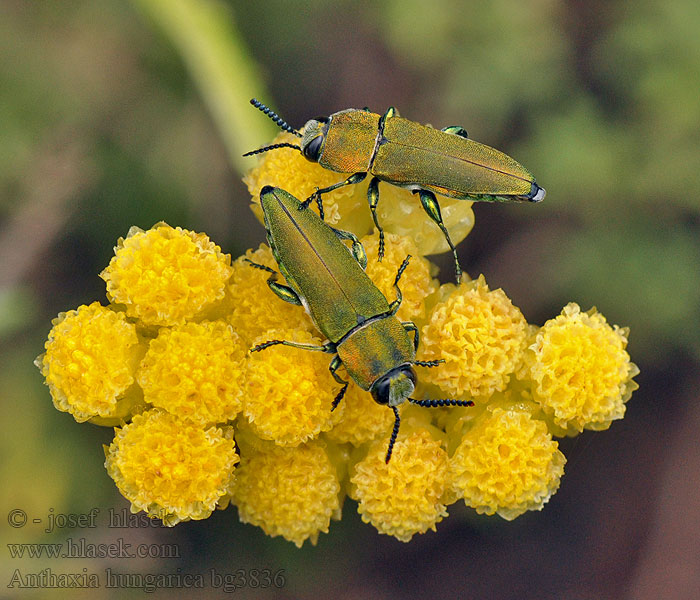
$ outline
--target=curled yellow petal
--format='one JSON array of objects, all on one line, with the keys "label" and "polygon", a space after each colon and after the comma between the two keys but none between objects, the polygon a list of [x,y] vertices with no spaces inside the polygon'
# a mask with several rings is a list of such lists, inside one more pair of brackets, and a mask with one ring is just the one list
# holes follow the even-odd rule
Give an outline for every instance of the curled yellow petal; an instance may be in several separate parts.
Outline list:
[{"label": "curled yellow petal", "polygon": [[399,268],[406,257],[411,256],[410,262],[402,274],[399,285],[402,295],[402,302],[396,315],[401,321],[423,319],[426,315],[425,300],[438,290],[439,282],[433,276],[438,269],[420,254],[416,245],[410,237],[387,233],[385,239],[385,254],[381,262],[377,260],[379,241],[377,235],[365,236],[361,240],[368,257],[366,272],[375,284],[390,302],[397,298],[394,283]]}]

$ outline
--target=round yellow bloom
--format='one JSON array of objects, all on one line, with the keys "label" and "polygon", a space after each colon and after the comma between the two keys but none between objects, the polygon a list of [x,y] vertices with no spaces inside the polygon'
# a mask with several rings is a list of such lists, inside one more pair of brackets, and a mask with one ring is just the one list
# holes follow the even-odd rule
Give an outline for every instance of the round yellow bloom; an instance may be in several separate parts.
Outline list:
[{"label": "round yellow bloom", "polygon": [[340,519],[340,486],[337,474],[324,448],[319,443],[313,442],[292,448],[281,448],[275,447],[242,456],[241,464],[236,471],[236,480],[233,487],[232,501],[238,508],[240,521],[261,527],[268,536],[280,536],[300,547],[307,538],[315,545],[320,532],[328,532],[331,517]]},{"label": "round yellow bloom", "polygon": [[58,410],[71,413],[77,422],[83,422],[93,417],[106,417],[123,416],[128,412],[120,401],[134,381],[134,373],[144,350],[140,344],[134,325],[128,322],[125,315],[94,302],[59,315],[52,321],[53,327],[45,344],[46,352],[37,358],[35,363],[42,373],[50,390],[54,405]]},{"label": "round yellow bloom", "polygon": [[353,383],[351,383],[342,401],[343,407],[343,414],[341,419],[331,430],[326,433],[327,438],[338,443],[350,443],[357,446],[381,436],[387,437],[391,432],[394,422],[394,413],[386,406],[379,405],[369,392],[363,390]]},{"label": "round yellow bloom", "polygon": [[199,323],[192,322],[172,328],[163,328],[151,343],[137,373],[137,380],[144,392],[145,400],[183,419],[205,425],[233,420],[242,407],[242,379],[247,347],[244,347],[230,325],[221,321]]},{"label": "round yellow bloom", "polygon": [[495,407],[486,411],[461,442],[450,462],[450,476],[454,493],[480,514],[490,515],[497,513],[506,520],[512,520],[528,510],[540,510],[558,488],[566,459],[552,438],[544,422],[534,418],[527,410]]},{"label": "round yellow bloom", "polygon": [[411,259],[398,284],[402,294],[402,302],[396,316],[402,321],[426,318],[425,300],[439,288],[439,282],[431,276],[437,269],[430,261],[420,256],[418,248],[411,238],[388,233],[385,237],[385,255],[381,262],[377,261],[379,242],[378,235],[366,236],[360,240],[367,254],[368,260],[366,272],[375,284],[391,303],[396,297],[394,283],[398,269],[407,256],[411,254]]},{"label": "round yellow bloom", "polygon": [[385,462],[388,438],[375,441],[370,448],[366,457],[356,465],[351,479],[352,487],[352,497],[358,501],[358,510],[364,522],[372,524],[380,533],[395,536],[399,541],[407,542],[416,534],[435,529],[435,525],[448,515],[444,504],[448,472],[448,455],[439,442],[435,440],[426,429],[418,428],[411,430],[405,426],[396,441],[390,463]]},{"label": "round yellow bloom", "polygon": [[[345,180],[349,175],[334,172],[306,159],[298,150],[282,148],[269,151],[261,155],[257,165],[243,178],[253,199],[253,211],[262,223],[262,212],[259,202],[259,194],[262,187],[269,185],[283,188],[302,202],[319,188],[324,188]],[[331,225],[353,231],[367,231],[371,220],[367,198],[368,180],[365,184],[344,186],[322,196],[326,223]],[[282,132],[271,143],[291,143],[299,145],[300,139],[290,133]]]},{"label": "round yellow bloom", "polygon": [[631,379],[640,372],[636,365],[632,363],[626,350],[628,329],[609,325],[603,316],[592,309],[584,314],[576,303],[570,303],[563,309],[562,314],[546,323],[537,334],[535,342],[528,353],[528,359],[533,386],[533,396],[555,423],[569,434],[576,434],[584,429],[603,430],[608,428],[612,420],[623,418],[625,411],[625,404],[638,385]]},{"label": "round yellow bloom", "polygon": [[[331,413],[332,403],[340,387],[329,372],[330,354],[283,346],[275,345],[258,352],[250,353],[247,360],[244,393],[244,413],[251,425],[251,429],[262,439],[271,440],[282,446],[295,446],[328,430],[342,418],[344,407],[343,402]],[[283,340],[306,344],[321,345],[324,341],[307,332],[296,330],[278,329],[268,331],[265,335],[255,340],[255,344],[273,340]]]},{"label": "round yellow bloom", "polygon": [[162,519],[165,525],[172,526],[181,521],[204,519],[209,517],[218,504],[226,506],[234,476],[234,468],[239,460],[230,428],[226,431],[213,427],[206,430],[197,425],[185,422],[164,411],[156,409],[135,417],[131,423],[116,431],[115,439],[106,451],[106,468],[122,494],[132,503],[132,512],[145,511],[150,517]]},{"label": "round yellow bloom", "polygon": [[519,364],[526,346],[528,331],[527,324],[523,316],[501,289],[490,291],[484,279],[482,275],[476,280],[462,283],[443,301],[436,304],[429,316],[428,323],[422,328],[421,345],[424,355],[434,359],[445,359],[444,363],[435,368],[427,369],[421,378],[426,382],[434,384],[452,396],[468,396],[478,400],[485,400],[495,392],[504,390],[511,375]]},{"label": "round yellow bloom", "polygon": [[176,325],[194,317],[224,298],[225,285],[231,274],[230,256],[224,253],[205,235],[159,223],[147,232],[132,226],[126,238],[119,238],[114,257],[100,275],[107,285],[107,294],[110,301],[126,306],[127,315],[140,319],[144,325]]},{"label": "round yellow bloom", "polygon": [[[315,331],[315,326],[303,307],[285,302],[272,291],[266,283],[271,274],[253,267],[247,260],[267,266],[278,271],[278,267],[269,247],[262,244],[256,251],[248,250],[245,255],[235,260],[233,264],[233,271],[228,290],[228,294],[231,308],[226,318],[247,346],[251,346],[253,340],[271,329],[296,329],[309,332]],[[285,284],[284,279],[280,274],[278,282]]]}]

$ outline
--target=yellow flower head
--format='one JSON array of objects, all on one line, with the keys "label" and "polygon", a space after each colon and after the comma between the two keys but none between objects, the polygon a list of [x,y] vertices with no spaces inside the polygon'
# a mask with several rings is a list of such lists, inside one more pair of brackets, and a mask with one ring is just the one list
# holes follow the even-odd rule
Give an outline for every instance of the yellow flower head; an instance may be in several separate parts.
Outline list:
[{"label": "yellow flower head", "polygon": [[139,319],[145,325],[175,325],[197,316],[205,309],[210,308],[224,297],[225,285],[231,274],[230,256],[225,254],[205,235],[159,223],[147,232],[133,226],[125,239],[120,238],[113,257],[108,266],[99,276],[107,283],[107,294],[110,301],[126,306],[127,315]]},{"label": "yellow flower head", "polygon": [[411,238],[388,233],[385,237],[385,255],[381,262],[377,261],[379,242],[378,235],[365,236],[361,241],[367,254],[368,260],[366,272],[375,284],[390,302],[396,298],[394,283],[398,269],[407,256],[412,255],[409,264],[402,275],[399,284],[402,295],[402,302],[396,316],[401,320],[412,320],[425,318],[426,314],[425,299],[438,290],[439,282],[432,277],[437,269],[431,262],[419,255],[419,251]]},{"label": "yellow flower head", "polygon": [[582,313],[576,303],[569,303],[558,317],[547,322],[540,330],[527,355],[533,386],[533,395],[556,425],[571,434],[579,433],[584,429],[603,430],[608,428],[612,420],[623,418],[625,411],[625,403],[638,386],[632,379],[639,371],[636,365],[632,363],[626,350],[628,329],[609,325],[603,316],[593,309]]},{"label": "yellow flower head", "polygon": [[394,423],[394,413],[386,406],[379,405],[369,392],[363,390],[353,383],[351,383],[342,401],[343,409],[342,419],[325,434],[327,438],[338,443],[349,443],[356,446],[375,439],[380,436],[386,437],[391,431]]},{"label": "yellow flower head", "polygon": [[529,411],[509,407],[489,406],[471,430],[467,433],[450,461],[450,476],[454,493],[480,514],[490,515],[497,513],[505,519],[512,520],[528,510],[540,510],[558,488],[566,458],[558,449],[558,444],[553,440],[544,422],[532,417]]},{"label": "yellow flower head", "polygon": [[116,431],[115,439],[106,451],[106,468],[122,494],[131,502],[133,512],[144,510],[150,517],[163,519],[164,524],[171,526],[185,520],[207,519],[218,505],[227,505],[234,474],[234,468],[239,460],[231,432],[212,427],[208,429],[182,421],[170,413],[156,409],[134,417],[131,423]]},{"label": "yellow flower head", "polygon": [[422,328],[421,343],[423,353],[431,358],[444,359],[444,363],[421,374],[424,381],[438,386],[447,393],[454,396],[466,395],[484,401],[495,392],[504,390],[511,375],[520,362],[524,351],[528,332],[527,324],[523,316],[501,289],[490,291],[484,279],[481,275],[476,281],[464,282],[453,290],[445,300],[436,304],[429,316],[428,323]]},{"label": "yellow flower head", "polygon": [[268,536],[281,536],[300,547],[307,538],[315,545],[319,533],[328,531],[331,518],[340,518],[340,486],[337,474],[324,448],[317,441],[292,448],[270,447],[264,450],[250,452],[242,457],[241,464],[236,471],[236,480],[233,487],[232,501],[238,508],[240,521],[261,527]]},{"label": "yellow flower head", "polygon": [[245,357],[248,348],[244,347],[230,325],[221,321],[207,321],[200,323],[191,322],[172,328],[163,328],[151,343],[137,373],[137,381],[143,390],[146,401],[179,417],[202,425],[220,423],[234,419],[242,407],[242,381]]},{"label": "yellow flower head", "polygon": [[[296,149],[282,148],[266,152],[260,156],[258,163],[243,179],[253,199],[253,211],[262,223],[262,211],[259,204],[259,194],[262,187],[269,185],[283,188],[301,201],[305,200],[318,188],[323,188],[345,180],[349,175],[338,173],[322,168],[318,163],[310,162]],[[331,225],[355,231],[365,231],[369,228],[370,218],[367,200],[367,184],[344,186],[323,196],[323,204],[326,222]],[[299,144],[299,138],[289,133],[282,132],[271,143],[288,143]]]},{"label": "yellow flower head", "polygon": [[440,442],[435,440],[426,429],[403,427],[395,444],[390,462],[386,464],[387,439],[379,439],[372,444],[366,457],[357,464],[351,478],[352,488],[352,497],[358,501],[358,510],[364,522],[372,524],[380,533],[391,535],[403,542],[408,542],[413,535],[435,529],[435,525],[447,515],[444,503],[448,471],[448,457]]},{"label": "yellow flower head", "polygon": [[125,415],[127,411],[120,400],[134,381],[136,367],[143,353],[134,325],[128,322],[125,315],[94,302],[61,314],[53,322],[53,327],[45,344],[45,353],[38,357],[35,363],[42,373],[50,390],[54,405],[58,410],[71,413],[79,423],[97,416],[106,418]]},{"label": "yellow flower head", "polygon": [[[302,306],[294,305],[284,301],[272,292],[267,283],[270,274],[251,265],[247,260],[278,270],[277,264],[269,247],[262,244],[256,251],[248,250],[245,255],[235,260],[233,264],[233,271],[228,290],[230,309],[226,317],[246,345],[251,346],[253,340],[271,329],[289,328],[312,332],[316,329]],[[284,284],[284,278],[280,275],[280,283]]]},{"label": "yellow flower head", "polygon": [[[328,430],[342,417],[344,407],[342,403],[331,413],[332,403],[340,387],[329,373],[329,354],[279,345],[275,345],[263,350],[249,354],[247,361],[244,394],[244,413],[251,425],[252,430],[260,437],[284,446],[295,446]],[[323,340],[305,331],[282,329],[268,331],[265,335],[255,340],[255,344],[273,340],[284,340],[321,346]]]}]

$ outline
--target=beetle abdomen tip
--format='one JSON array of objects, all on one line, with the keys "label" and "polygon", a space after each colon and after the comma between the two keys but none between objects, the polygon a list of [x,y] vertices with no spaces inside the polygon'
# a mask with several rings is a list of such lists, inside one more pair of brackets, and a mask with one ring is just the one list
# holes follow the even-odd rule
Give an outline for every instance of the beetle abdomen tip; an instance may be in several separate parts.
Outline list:
[{"label": "beetle abdomen tip", "polygon": [[543,200],[546,194],[545,189],[539,186],[534,182],[532,184],[531,191],[528,195],[528,199],[532,202],[539,202]]}]

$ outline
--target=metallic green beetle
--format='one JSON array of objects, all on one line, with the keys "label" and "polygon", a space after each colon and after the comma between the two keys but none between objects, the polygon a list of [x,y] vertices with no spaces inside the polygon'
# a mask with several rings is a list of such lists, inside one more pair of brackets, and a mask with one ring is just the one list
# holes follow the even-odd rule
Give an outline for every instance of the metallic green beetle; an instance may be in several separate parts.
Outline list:
[{"label": "metallic green beetle", "polygon": [[323,219],[322,195],[340,187],[362,182],[368,174],[372,175],[368,189],[368,199],[373,219],[379,233],[379,260],[383,257],[384,233],[377,220],[378,184],[382,181],[411,190],[419,195],[424,210],[441,229],[453,253],[457,282],[461,280],[461,269],[455,247],[443,222],[436,194],[453,198],[480,201],[519,201],[540,202],[545,196],[545,189],[538,186],[532,174],[516,161],[500,151],[469,139],[465,129],[456,125],[439,130],[401,118],[392,106],[381,116],[366,109],[349,109],[309,120],[301,133],[290,126],[270,109],[255,99],[250,102],[268,116],[279,126],[301,138],[300,146],[286,143],[272,145],[244,154],[251,155],[282,147],[298,149],[307,159],[333,171],[353,174],[344,181],[318,190],[302,203],[303,208],[316,199]]},{"label": "metallic green beetle", "polygon": [[[435,367],[442,361],[420,361],[415,359],[419,338],[417,326],[411,322],[400,322],[395,315],[401,303],[401,294],[398,283],[410,257],[406,258],[399,269],[394,284],[398,298],[390,303],[365,273],[366,255],[362,246],[354,234],[327,226],[312,210],[299,211],[301,202],[285,190],[266,186],[261,189],[260,195],[268,241],[287,285],[278,282],[278,273],[268,267],[249,261],[254,266],[271,273],[267,284],[282,300],[304,306],[318,328],[329,340],[320,346],[273,339],[254,347],[250,351],[260,351],[276,344],[336,354],[329,365],[330,373],[342,387],[334,399],[331,409],[335,409],[344,395],[349,383],[338,375],[337,370],[342,364],[359,387],[370,392],[377,403],[389,406],[394,411],[395,421],[386,457],[388,463],[398,433],[400,421],[397,406],[406,401],[425,407],[446,406],[472,406],[472,401],[447,399],[433,400],[416,400],[409,397],[414,391],[416,380],[413,365]],[[351,251],[341,240],[352,242]],[[415,338],[410,340],[409,331]]]}]

